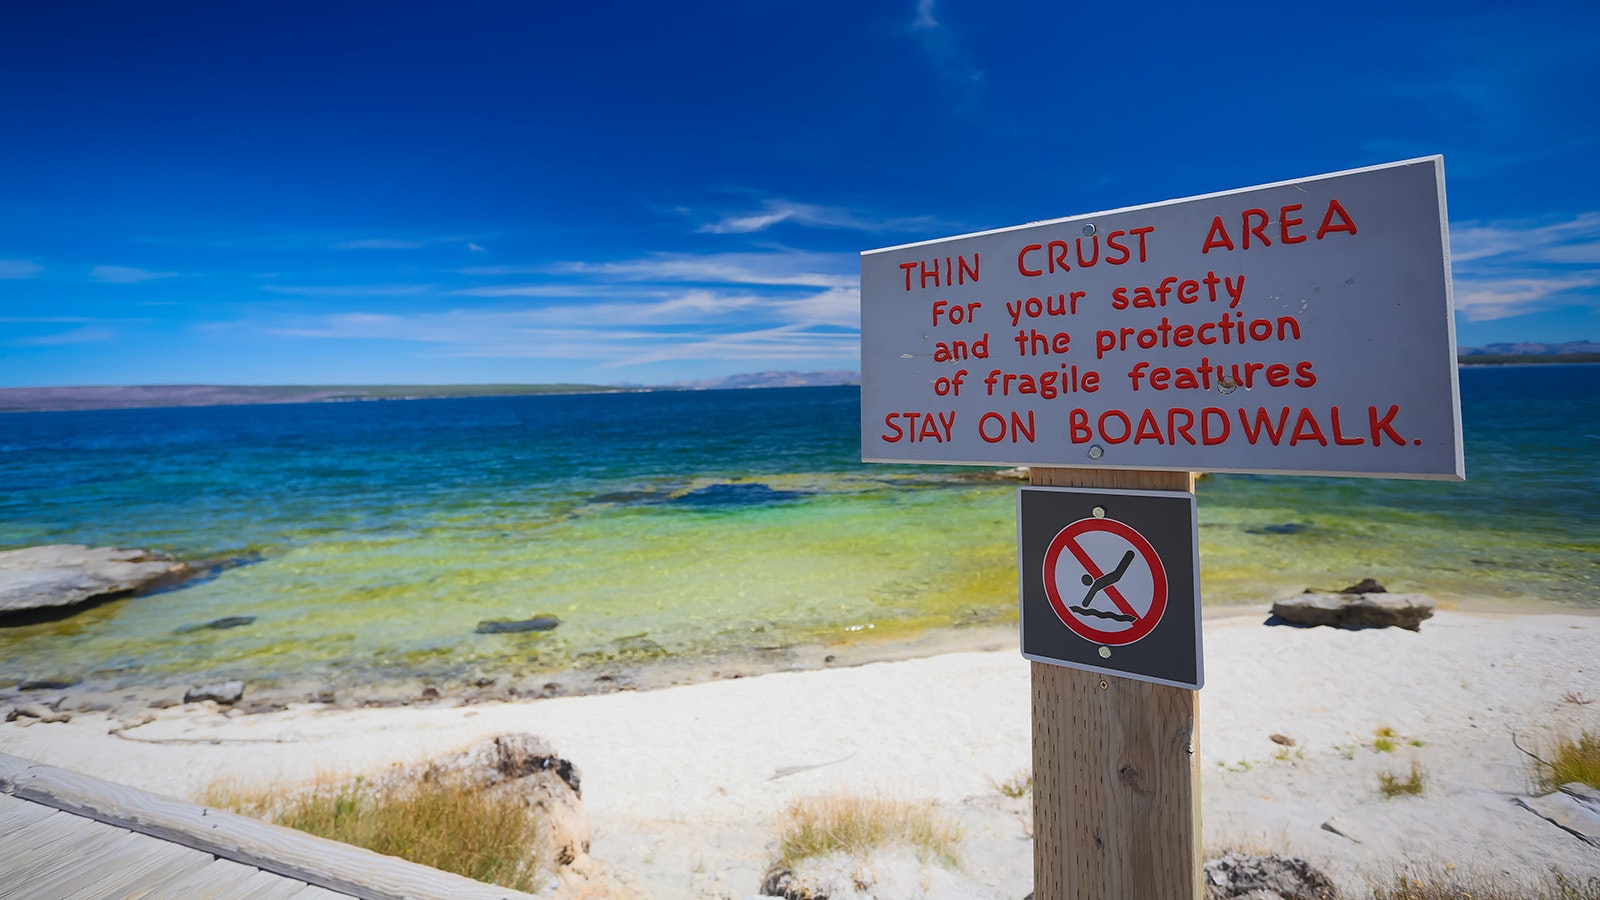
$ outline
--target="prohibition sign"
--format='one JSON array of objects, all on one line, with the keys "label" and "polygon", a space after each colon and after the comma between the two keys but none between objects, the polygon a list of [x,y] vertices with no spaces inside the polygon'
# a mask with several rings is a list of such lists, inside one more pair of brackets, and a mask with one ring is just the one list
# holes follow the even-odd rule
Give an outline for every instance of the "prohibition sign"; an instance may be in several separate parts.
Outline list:
[{"label": "prohibition sign", "polygon": [[1044,558],[1044,590],[1055,615],[1076,635],[1103,645],[1120,646],[1134,643],[1150,634],[1159,623],[1167,607],[1168,587],[1166,572],[1156,551],[1146,538],[1126,523],[1107,518],[1083,518],[1068,525],[1051,540]]}]

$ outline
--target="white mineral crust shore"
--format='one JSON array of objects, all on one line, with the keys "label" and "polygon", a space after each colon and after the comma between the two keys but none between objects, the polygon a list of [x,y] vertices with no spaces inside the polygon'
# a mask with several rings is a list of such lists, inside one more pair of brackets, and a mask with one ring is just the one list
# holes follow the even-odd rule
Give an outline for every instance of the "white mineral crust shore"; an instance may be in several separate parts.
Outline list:
[{"label": "white mineral crust shore", "polygon": [[[119,737],[107,715],[84,713],[63,724],[0,725],[0,750],[173,796],[194,797],[215,779],[247,784],[298,783],[313,776],[364,773],[450,751],[504,732],[541,734],[583,770],[583,802],[596,832],[593,855],[648,897],[748,897],[773,857],[774,828],[786,803],[823,792],[852,792],[931,800],[967,824],[961,852],[965,876],[999,896],[1019,898],[1032,889],[1028,801],[1007,799],[996,788],[1031,765],[1029,663],[1009,649],[712,682],[648,691],[442,708],[330,709],[307,705],[276,713],[225,717],[211,704],[176,707]],[[1264,627],[1264,613],[1209,616],[1204,629],[1207,684],[1200,697],[1204,836],[1209,853],[1235,847],[1301,855],[1352,891],[1409,863],[1515,878],[1557,870],[1583,877],[1600,876],[1600,852],[1511,802],[1531,789],[1527,760],[1511,740],[1534,750],[1557,733],[1600,732],[1600,700],[1600,617],[1563,614],[1487,615],[1445,611],[1423,624],[1421,631]],[[1386,800],[1377,789],[1381,771],[1407,775],[1414,760],[1425,774],[1425,794]],[[1375,730],[1387,727],[1396,735],[1391,753],[1374,749]],[[1296,741],[1287,748],[1269,739],[1276,732]],[[1345,837],[1321,827],[1332,819]]]}]

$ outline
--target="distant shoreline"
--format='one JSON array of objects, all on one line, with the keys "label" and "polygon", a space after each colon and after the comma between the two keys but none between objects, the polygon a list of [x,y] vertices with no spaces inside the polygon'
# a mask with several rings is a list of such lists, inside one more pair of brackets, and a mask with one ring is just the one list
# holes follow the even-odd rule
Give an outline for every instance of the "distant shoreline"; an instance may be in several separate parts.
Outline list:
[{"label": "distant shoreline", "polygon": [[836,373],[768,373],[773,377],[763,380],[741,375],[718,382],[655,386],[613,386],[572,383],[542,384],[383,385],[157,385],[37,387],[0,388],[0,413],[12,413],[322,403],[430,399],[665,392],[751,388],[835,386],[850,383]]},{"label": "distant shoreline", "polygon": [[[0,388],[0,413],[13,413],[349,402],[396,400],[662,392],[859,385],[858,372],[831,371],[810,373],[767,372],[673,385],[600,385],[576,383],[534,384],[378,385],[135,385],[24,387]],[[1534,354],[1480,354],[1461,354],[1457,363],[1463,367],[1587,364],[1600,363],[1600,353]]]}]

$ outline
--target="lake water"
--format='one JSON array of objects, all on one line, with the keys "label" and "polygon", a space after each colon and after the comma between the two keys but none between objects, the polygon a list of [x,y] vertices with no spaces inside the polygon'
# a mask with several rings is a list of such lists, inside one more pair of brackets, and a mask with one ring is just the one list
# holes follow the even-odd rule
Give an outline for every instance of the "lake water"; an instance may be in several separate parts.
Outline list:
[{"label": "lake water", "polygon": [[[186,559],[230,557],[250,562],[179,590],[104,604],[62,621],[0,627],[0,679],[64,677],[131,685],[226,677],[312,679],[344,684],[486,671],[528,675],[602,659],[694,658],[723,650],[910,636],[929,628],[1016,620],[1015,486],[979,468],[869,466],[859,462],[857,388],[805,388],[17,414],[0,416],[0,549],[51,543],[154,547]],[[1462,369],[1468,481],[1464,483],[1214,475],[1199,482],[1203,595],[1208,604],[1259,603],[1310,587],[1337,588],[1372,575],[1394,590],[1551,608],[1600,607],[1600,510],[1593,473],[1600,458],[1600,365]],[[479,621],[556,615],[560,627],[545,633],[476,634]],[[253,625],[224,631],[180,629],[224,616],[256,616]]]}]

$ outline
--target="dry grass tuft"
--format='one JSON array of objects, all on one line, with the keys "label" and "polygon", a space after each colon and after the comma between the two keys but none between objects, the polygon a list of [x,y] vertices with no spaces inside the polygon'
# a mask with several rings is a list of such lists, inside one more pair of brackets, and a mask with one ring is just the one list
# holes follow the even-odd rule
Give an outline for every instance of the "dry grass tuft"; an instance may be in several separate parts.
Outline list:
[{"label": "dry grass tuft", "polygon": [[1033,776],[1031,771],[1023,770],[1004,782],[996,782],[995,786],[998,792],[1009,798],[1020,799],[1033,791]]},{"label": "dry grass tuft", "polygon": [[959,823],[935,810],[931,804],[841,795],[829,795],[796,801],[788,810],[781,837],[779,866],[792,867],[801,860],[836,853],[862,857],[874,849],[897,844],[910,846],[920,859],[933,859],[948,867],[955,867],[961,832]]},{"label": "dry grass tuft", "polygon": [[273,789],[250,791],[219,784],[208,790],[202,802],[334,840],[516,890],[532,891],[544,863],[539,851],[541,822],[537,813],[512,792],[484,790],[464,780],[440,777],[431,773],[423,778],[382,786],[361,778],[341,782],[325,781],[300,791]]},{"label": "dry grass tuft", "polygon": [[1409,775],[1403,777],[1394,773],[1385,771],[1378,774],[1380,791],[1387,800],[1402,795],[1419,795],[1423,792],[1425,776],[1421,766],[1413,759],[1410,768]]},{"label": "dry grass tuft", "polygon": [[1600,878],[1591,877],[1585,881],[1555,873],[1535,887],[1501,885],[1492,879],[1468,876],[1453,872],[1434,874],[1409,873],[1398,875],[1387,885],[1373,888],[1372,900],[1600,900]]}]

